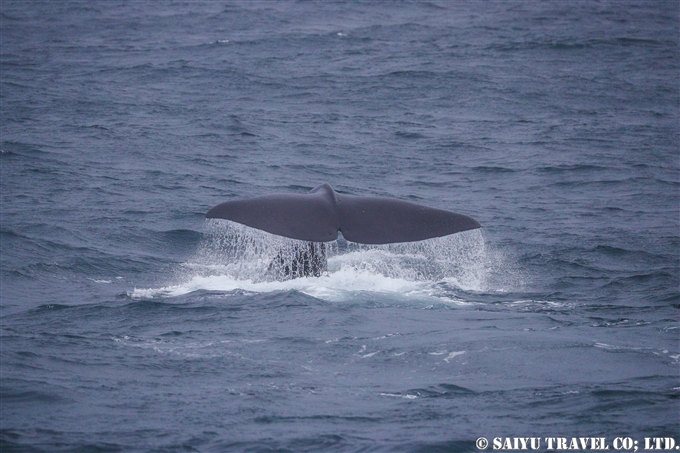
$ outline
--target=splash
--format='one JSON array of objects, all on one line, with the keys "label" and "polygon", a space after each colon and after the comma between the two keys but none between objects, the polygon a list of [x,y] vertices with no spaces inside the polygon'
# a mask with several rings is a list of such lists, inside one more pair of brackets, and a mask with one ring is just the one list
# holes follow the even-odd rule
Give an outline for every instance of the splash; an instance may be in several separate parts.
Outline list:
[{"label": "splash", "polygon": [[327,270],[317,277],[306,277],[282,281],[271,272],[272,262],[282,256],[291,258],[306,242],[274,235],[233,222],[217,219],[206,221],[206,234],[194,257],[178,271],[177,284],[155,289],[136,289],[131,293],[132,297],[173,297],[200,290],[262,292],[296,290],[326,300],[348,299],[365,292],[388,294],[392,296],[423,299],[433,298],[455,303],[463,302],[455,296],[456,291],[482,292],[489,290],[489,281],[499,263],[498,257],[489,251],[481,230],[471,230],[453,235],[416,242],[378,245],[354,244],[342,238],[325,244],[328,265]]}]

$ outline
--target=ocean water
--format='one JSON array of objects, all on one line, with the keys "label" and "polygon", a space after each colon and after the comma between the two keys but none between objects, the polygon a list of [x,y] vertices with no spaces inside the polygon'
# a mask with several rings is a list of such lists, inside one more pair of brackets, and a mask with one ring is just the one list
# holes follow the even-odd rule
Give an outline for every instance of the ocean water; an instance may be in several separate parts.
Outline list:
[{"label": "ocean water", "polygon": [[[475,452],[478,437],[605,437],[613,452],[615,437],[629,437],[643,446],[645,437],[672,437],[680,443],[680,296],[679,5],[677,1],[485,2],[255,2],[3,2],[0,6],[1,155],[0,450],[47,452],[319,452],[324,451]],[[221,202],[273,193],[303,193],[325,181],[343,194],[388,196],[465,214],[481,222],[483,229],[416,243],[370,247],[339,241],[329,246],[329,270],[321,276],[280,282],[265,278],[266,264],[283,240],[227,221],[204,219],[207,210]]]}]

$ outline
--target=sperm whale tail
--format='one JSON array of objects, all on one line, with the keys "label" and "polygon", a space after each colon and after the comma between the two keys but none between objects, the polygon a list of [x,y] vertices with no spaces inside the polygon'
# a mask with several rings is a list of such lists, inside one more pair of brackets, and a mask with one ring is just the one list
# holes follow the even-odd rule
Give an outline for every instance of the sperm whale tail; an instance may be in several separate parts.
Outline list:
[{"label": "sperm whale tail", "polygon": [[282,281],[303,277],[320,277],[327,269],[326,243],[308,242],[294,245],[291,250],[281,249],[270,263],[267,270],[267,274],[275,280]]},{"label": "sperm whale tail", "polygon": [[428,207],[392,198],[357,196],[336,193],[328,183],[317,186],[307,194],[276,194],[241,200],[229,201],[216,206],[209,210],[205,217],[226,219],[277,235],[310,242],[327,242],[336,240],[340,231],[347,241],[366,244],[382,244],[418,241],[453,234],[482,227],[477,221],[467,216],[448,211]]}]

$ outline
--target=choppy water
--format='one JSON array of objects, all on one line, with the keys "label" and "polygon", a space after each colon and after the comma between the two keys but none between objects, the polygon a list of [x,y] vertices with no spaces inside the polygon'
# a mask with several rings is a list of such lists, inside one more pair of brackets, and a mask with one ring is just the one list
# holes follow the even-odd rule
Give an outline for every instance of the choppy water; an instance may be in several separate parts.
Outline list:
[{"label": "choppy water", "polygon": [[[481,436],[584,436],[679,437],[680,194],[678,136],[678,2],[193,2],[1,2],[1,231],[0,444],[2,451],[478,451],[473,440]],[[261,276],[276,239],[221,221],[204,221],[205,211],[222,201],[277,192],[304,193],[323,181],[344,193],[394,197],[470,215],[485,228],[417,244],[365,248],[339,241],[330,252],[328,274],[277,283]]]}]

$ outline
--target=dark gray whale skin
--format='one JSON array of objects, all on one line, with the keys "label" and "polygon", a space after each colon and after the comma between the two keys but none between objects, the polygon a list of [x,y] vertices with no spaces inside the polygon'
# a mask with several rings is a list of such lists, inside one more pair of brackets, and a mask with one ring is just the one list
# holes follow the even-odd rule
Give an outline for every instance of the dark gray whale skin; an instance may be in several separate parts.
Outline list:
[{"label": "dark gray whale skin", "polygon": [[310,242],[327,242],[337,240],[339,230],[345,239],[352,242],[367,244],[382,244],[418,241],[452,234],[482,227],[477,221],[464,215],[391,198],[356,196],[336,193],[330,185],[326,183],[316,187],[307,194],[276,194],[241,200],[229,201],[216,206],[207,212],[206,217],[225,219],[239,223],[277,235]]}]

